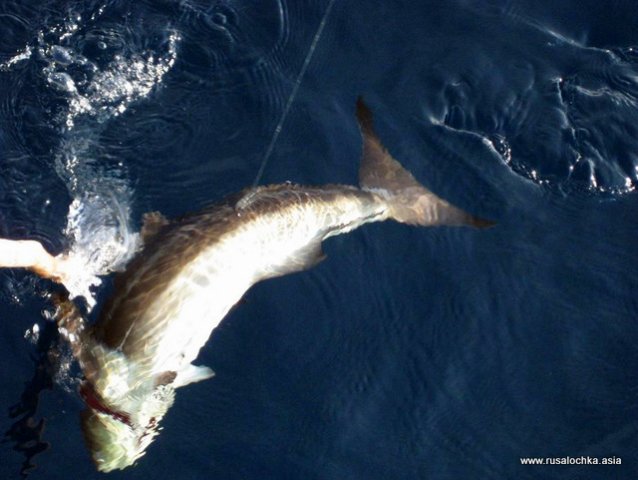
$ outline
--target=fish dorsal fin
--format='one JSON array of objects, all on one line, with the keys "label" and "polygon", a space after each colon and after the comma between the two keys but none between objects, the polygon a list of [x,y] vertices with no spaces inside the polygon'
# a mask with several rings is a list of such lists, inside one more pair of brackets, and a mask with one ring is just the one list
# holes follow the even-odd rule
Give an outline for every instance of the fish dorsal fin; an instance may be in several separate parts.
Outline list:
[{"label": "fish dorsal fin", "polygon": [[141,237],[144,242],[151,238],[155,235],[165,226],[170,222],[158,211],[154,211],[152,212],[148,212],[143,215],[142,220]]}]

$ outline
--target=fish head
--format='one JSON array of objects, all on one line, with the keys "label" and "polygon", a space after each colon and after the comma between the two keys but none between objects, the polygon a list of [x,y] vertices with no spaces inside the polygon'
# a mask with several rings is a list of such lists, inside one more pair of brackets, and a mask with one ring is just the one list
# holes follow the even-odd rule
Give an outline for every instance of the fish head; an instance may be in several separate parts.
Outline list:
[{"label": "fish head", "polygon": [[100,399],[89,384],[85,383],[82,388],[82,395],[87,406],[81,415],[82,428],[86,444],[98,471],[106,472],[129,467],[144,454],[159,432],[159,423],[174,401],[174,388],[170,385],[158,385],[153,391],[141,396],[134,396],[128,403],[128,411],[115,410]]},{"label": "fish head", "polygon": [[155,375],[144,365],[132,360],[119,350],[109,348],[97,342],[89,349],[85,349],[86,354],[81,357],[81,365],[86,378],[79,389],[87,408],[82,412],[81,421],[85,442],[98,471],[107,472],[128,467],[143,455],[158,433],[160,421],[174,402],[175,390],[174,382],[176,376],[175,372],[166,372],[160,375]]}]

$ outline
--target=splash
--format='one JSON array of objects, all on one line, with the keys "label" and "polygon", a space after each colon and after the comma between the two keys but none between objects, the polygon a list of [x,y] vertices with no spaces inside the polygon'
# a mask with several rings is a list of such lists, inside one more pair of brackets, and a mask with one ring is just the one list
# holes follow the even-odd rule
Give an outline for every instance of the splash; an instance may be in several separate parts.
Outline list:
[{"label": "splash", "polygon": [[31,344],[35,345],[37,344],[40,337],[40,328],[38,323],[34,323],[30,328],[26,330],[24,334],[24,338],[30,342]]},{"label": "splash", "polygon": [[113,196],[86,195],[82,198],[76,197],[69,206],[68,222],[64,232],[71,241],[71,247],[68,253],[68,261],[73,265],[75,274],[70,282],[64,283],[71,297],[84,296],[90,309],[95,305],[95,299],[90,289],[101,284],[100,276],[123,268],[138,248],[138,234],[131,232],[128,221],[130,216],[129,203]]},{"label": "splash", "polygon": [[30,46],[26,46],[24,49],[5,62],[0,63],[0,71],[5,71],[10,69],[19,63],[32,57],[33,50]]},{"label": "splash", "polygon": [[[172,31],[168,36],[165,52],[158,54],[152,51],[134,52],[114,55],[112,61],[102,68],[96,63],[71,48],[60,45],[45,45],[38,48],[39,53],[49,64],[42,70],[51,87],[66,95],[68,100],[68,109],[63,118],[63,126],[69,131],[74,130],[76,118],[84,116],[94,117],[100,124],[125,112],[131,104],[148,96],[156,85],[160,84],[164,76],[173,66],[176,59],[177,44],[180,38],[176,31]],[[98,46],[106,50],[106,44],[102,43]]]},{"label": "splash", "polygon": [[[52,125],[60,134],[60,144],[54,152],[56,172],[66,185],[71,197],[64,233],[69,242],[68,257],[76,274],[67,288],[72,297],[84,296],[90,309],[96,304],[92,289],[100,284],[99,277],[124,267],[138,248],[138,235],[131,230],[130,221],[133,192],[128,182],[125,163],[107,155],[107,149],[101,143],[101,134],[112,120],[126,112],[131,105],[148,97],[175,64],[180,35],[168,27],[158,35],[159,40],[145,38],[143,34],[122,24],[98,23],[108,6],[104,5],[87,15],[71,11],[61,22],[43,28],[37,35],[33,45],[28,45],[9,60],[0,65],[0,70],[8,70],[28,60],[38,66],[48,96],[57,100],[51,114]],[[93,41],[95,48],[86,48]]]}]

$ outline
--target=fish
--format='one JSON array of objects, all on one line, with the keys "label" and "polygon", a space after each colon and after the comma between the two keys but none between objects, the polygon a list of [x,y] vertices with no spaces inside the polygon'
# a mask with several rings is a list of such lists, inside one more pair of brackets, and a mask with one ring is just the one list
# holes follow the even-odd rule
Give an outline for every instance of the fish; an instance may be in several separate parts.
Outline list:
[{"label": "fish", "polygon": [[327,238],[347,233],[365,224],[390,220],[417,226],[453,226],[490,227],[493,222],[471,215],[428,190],[386,150],[375,131],[372,112],[360,97],[356,104],[356,115],[363,142],[358,186],[333,184],[317,186],[305,186],[288,183],[248,188],[198,212],[170,221],[157,212],[145,215],[141,234],[144,246],[122,273],[115,276],[113,293],[93,325],[84,325],[77,307],[67,299],[58,301],[57,317],[60,330],[68,341],[85,377],[79,390],[87,406],[81,417],[85,439],[98,470],[106,472],[128,467],[143,455],[157,434],[159,422],[173,403],[176,388],[211,378],[214,374],[210,368],[193,363],[214,330],[249,288],[257,282],[312,268],[325,258],[321,245]]}]

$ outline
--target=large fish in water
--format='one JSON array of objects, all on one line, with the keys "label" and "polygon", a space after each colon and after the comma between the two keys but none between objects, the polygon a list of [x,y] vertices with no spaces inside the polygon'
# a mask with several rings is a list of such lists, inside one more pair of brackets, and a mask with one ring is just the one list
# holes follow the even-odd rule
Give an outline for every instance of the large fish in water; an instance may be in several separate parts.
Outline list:
[{"label": "large fish in water", "polygon": [[[357,116],[363,139],[363,151],[360,169],[360,188],[344,185],[328,185],[313,187],[285,184],[247,189],[207,209],[171,222],[156,214],[147,215],[142,234],[146,245],[115,282],[115,292],[104,308],[98,321],[86,329],[72,302],[61,302],[57,315],[61,331],[69,341],[86,377],[80,391],[88,407],[82,418],[85,437],[98,469],[104,471],[125,468],[141,456],[156,434],[158,423],[172,404],[176,388],[211,377],[213,373],[209,368],[192,364],[213,330],[250,287],[259,281],[310,268],[324,258],[320,245],[326,238],[348,232],[364,224],[388,219],[415,225],[464,225],[483,227],[492,224],[468,214],[427,190],[385,150],[373,129],[372,114],[360,99],[357,103]],[[46,267],[30,265],[39,274],[64,280],[63,275],[55,274],[49,261]]]}]

